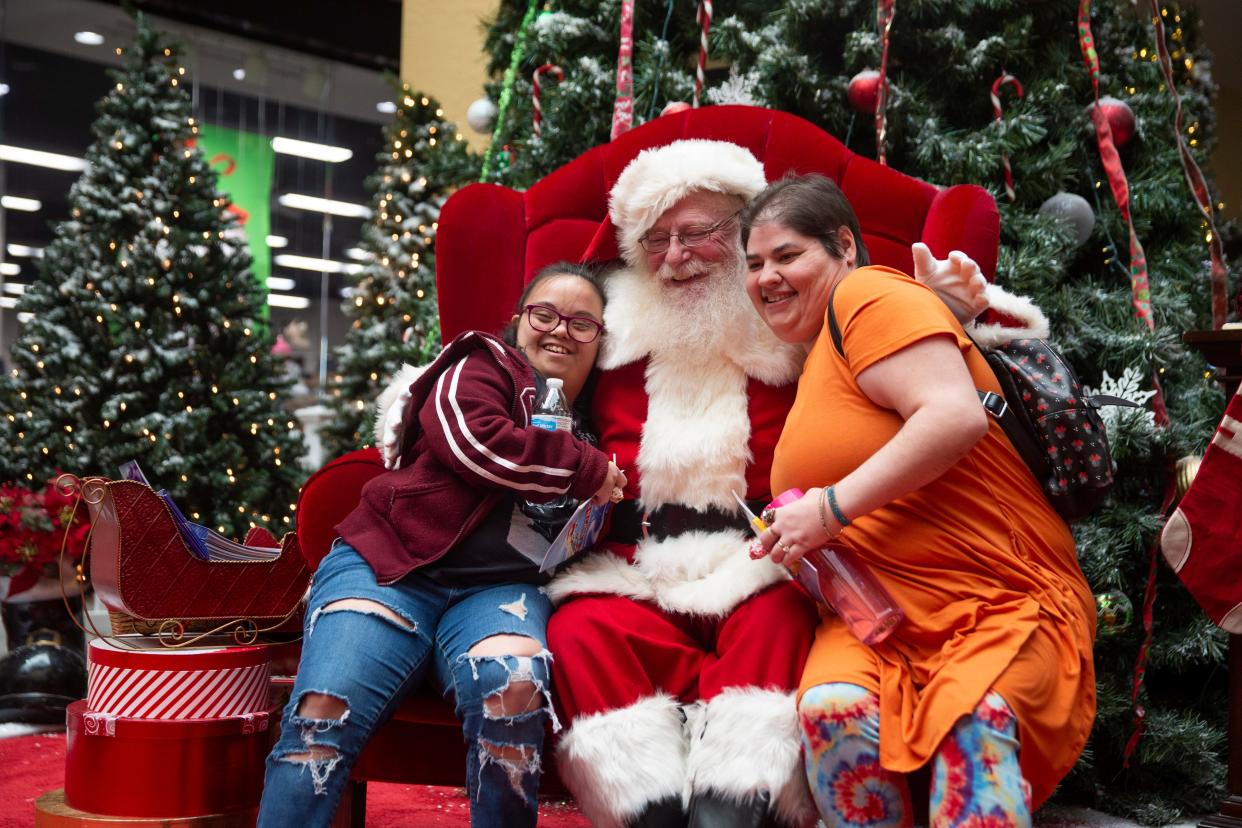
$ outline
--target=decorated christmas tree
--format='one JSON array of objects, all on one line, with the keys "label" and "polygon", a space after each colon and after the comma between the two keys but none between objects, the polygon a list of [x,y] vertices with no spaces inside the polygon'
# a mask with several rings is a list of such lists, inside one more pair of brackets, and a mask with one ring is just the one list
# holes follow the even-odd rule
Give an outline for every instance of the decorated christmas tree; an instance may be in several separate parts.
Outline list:
[{"label": "decorated christmas tree", "polygon": [[335,456],[372,442],[370,407],[391,374],[404,363],[418,365],[427,362],[440,348],[435,288],[434,240],[440,207],[452,190],[477,176],[479,167],[454,125],[444,120],[439,103],[403,85],[396,90],[397,109],[392,122],[384,128],[385,147],[377,157],[378,168],[367,184],[373,194],[373,220],[363,226],[361,248],[366,255],[365,267],[353,278],[350,295],[341,307],[352,323],[344,344],[334,352],[340,368],[331,386],[329,402],[336,415],[321,432],[327,456]]},{"label": "decorated christmas tree", "polygon": [[273,340],[265,319],[265,291],[250,272],[251,257],[207,159],[190,144],[197,131],[184,72],[173,45],[138,15],[138,34],[111,91],[100,101],[86,170],[70,191],[71,218],[59,224],[42,260],[39,275],[22,296],[17,311],[32,314],[12,352],[14,368],[2,389],[6,451],[0,453],[0,479],[39,483],[57,471],[117,477],[120,464],[135,458],[155,487],[167,489],[189,519],[241,537],[251,524],[265,523],[278,532],[292,527],[292,499],[300,479],[301,436],[283,407],[285,390],[269,352]]},{"label": "decorated christmas tree", "polygon": [[[1144,408],[1106,413],[1119,482],[1105,507],[1074,526],[1081,563],[1099,604],[1098,675],[1099,713],[1091,743],[1058,796],[1154,824],[1217,808],[1224,792],[1224,633],[1212,625],[1166,566],[1153,567],[1157,537],[1180,459],[1201,453],[1224,406],[1210,366],[1180,343],[1181,332],[1218,325],[1232,309],[1237,274],[1227,280],[1212,217],[1216,204],[1194,194],[1178,152],[1178,128],[1190,158],[1205,166],[1215,133],[1210,64],[1199,42],[1196,15],[1188,5],[1078,0],[896,3],[868,0],[735,4],[713,21],[706,7],[641,0],[633,4],[632,123],[658,117],[666,104],[693,101],[699,70],[705,71],[700,103],[748,103],[792,112],[821,126],[863,157],[876,158],[934,184],[978,183],[994,193],[1001,215],[1001,248],[995,281],[1036,301],[1051,318],[1053,339],[1090,387],[1142,403]],[[519,0],[505,0],[489,32],[494,81],[487,91],[501,111],[493,142],[488,179],[524,187],[609,137],[614,111],[623,4],[565,0],[549,13]],[[547,62],[563,68],[564,83],[548,84],[541,97],[542,135],[534,137],[532,73]],[[1108,123],[1115,154],[1100,150],[1102,128],[1095,126],[1091,58],[1098,60],[1099,113]],[[1127,192],[1133,234],[1114,195]],[[1161,62],[1158,37],[1170,58]]]}]

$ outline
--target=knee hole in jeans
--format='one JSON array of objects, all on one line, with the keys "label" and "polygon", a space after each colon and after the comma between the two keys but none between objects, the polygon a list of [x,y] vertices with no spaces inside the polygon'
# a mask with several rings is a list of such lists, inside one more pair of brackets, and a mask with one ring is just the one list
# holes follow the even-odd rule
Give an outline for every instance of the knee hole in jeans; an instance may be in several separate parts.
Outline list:
[{"label": "knee hole in jeans", "polygon": [[[537,684],[529,680],[512,680],[504,688],[484,699],[486,713],[493,718],[509,717],[539,709],[542,693]],[[483,639],[471,647],[466,656],[472,658],[501,658],[509,656],[534,656],[544,652],[540,642],[526,636],[507,634],[498,634]]]},{"label": "knee hole in jeans", "polygon": [[314,692],[307,692],[300,698],[297,715],[303,718],[321,720],[325,719],[338,720],[343,720],[348,709],[345,699],[324,693]]}]

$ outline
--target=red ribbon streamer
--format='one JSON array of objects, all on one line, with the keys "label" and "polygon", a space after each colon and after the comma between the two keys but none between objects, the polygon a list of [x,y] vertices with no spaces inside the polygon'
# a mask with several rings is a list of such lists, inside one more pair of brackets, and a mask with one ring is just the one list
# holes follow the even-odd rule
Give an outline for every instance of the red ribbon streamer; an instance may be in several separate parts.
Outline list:
[{"label": "red ribbon streamer", "polygon": [[1227,320],[1227,274],[1220,237],[1214,222],[1214,214],[1211,197],[1201,171],[1191,154],[1182,133],[1182,103],[1175,84],[1160,11],[1156,0],[1151,0],[1153,23],[1160,67],[1167,87],[1176,105],[1174,132],[1185,176],[1195,201],[1203,214],[1209,230],[1208,245],[1211,264],[1210,270],[1211,286],[1211,311],[1213,328],[1219,330]]},{"label": "red ribbon streamer", "polygon": [[875,116],[877,159],[880,164],[886,165],[886,110],[888,98],[887,65],[892,24],[895,13],[895,0],[877,0],[877,27],[880,34],[882,47],[877,92],[877,102]]},{"label": "red ribbon streamer", "polygon": [[616,94],[610,139],[615,139],[631,128],[633,120],[633,73],[632,68],[634,0],[621,0],[620,37],[616,77]]},{"label": "red ribbon streamer", "polygon": [[543,74],[549,74],[559,82],[564,82],[564,71],[558,66],[551,63],[545,63],[535,70],[532,77],[532,101],[533,123],[533,133],[536,138],[541,137],[542,112],[541,107],[542,78]]},{"label": "red ribbon streamer", "polygon": [[[1020,99],[1024,97],[1024,91],[1019,79],[1004,71],[992,84],[990,96],[993,107],[995,121],[1000,122],[1002,114],[999,92],[1002,85],[1011,84],[1014,88],[1016,96]],[[1007,198],[1011,203],[1016,200],[1011,167],[1007,153],[1002,152],[1002,164],[1005,180]]]},{"label": "red ribbon streamer", "polygon": [[[1139,241],[1130,212],[1128,182],[1114,142],[1110,125],[1104,112],[1099,105],[1099,60],[1090,26],[1090,14],[1091,0],[1080,0],[1077,17],[1080,48],[1091,79],[1095,104],[1091,107],[1091,118],[1094,125],[1102,163],[1115,201],[1128,226],[1132,301],[1137,317],[1152,331],[1155,327],[1151,308],[1149,279],[1145,253]],[[1156,392],[1151,401],[1157,424],[1168,425],[1169,419],[1157,373],[1152,380]]]},{"label": "red ribbon streamer", "polygon": [[698,64],[696,70],[696,81],[692,104],[692,108],[699,108],[701,95],[705,80],[705,70],[709,47],[708,38],[713,12],[711,0],[701,0],[696,15],[696,21],[701,27],[700,50]]},{"label": "red ribbon streamer", "polygon": [[[1134,714],[1133,723],[1133,730],[1123,750],[1123,767],[1128,768],[1130,760],[1137,747],[1145,728],[1146,709],[1139,703],[1139,696],[1145,676],[1145,670],[1153,638],[1154,605],[1157,593],[1157,566],[1160,541],[1158,535],[1151,545],[1149,569],[1142,610],[1144,637],[1137,656],[1132,681],[1131,701]],[[1175,498],[1175,484],[1171,475],[1166,475],[1168,479],[1160,512],[1167,517]]]}]

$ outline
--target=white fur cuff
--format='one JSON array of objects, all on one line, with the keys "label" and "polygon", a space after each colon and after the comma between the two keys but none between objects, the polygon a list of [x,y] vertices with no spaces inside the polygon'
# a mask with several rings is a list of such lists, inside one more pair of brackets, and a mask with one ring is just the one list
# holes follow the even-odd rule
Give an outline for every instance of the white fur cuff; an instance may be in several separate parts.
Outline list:
[{"label": "white fur cuff", "polygon": [[794,694],[751,687],[727,689],[707,703],[706,709],[691,735],[688,775],[688,785],[692,793],[710,790],[741,801],[762,793],[769,795],[775,814],[785,825],[800,826],[814,824],[815,810],[802,768],[800,732]]},{"label": "white fur cuff", "polygon": [[594,828],[621,828],[651,803],[682,794],[686,772],[686,739],[678,703],[670,696],[660,695],[643,699],[628,707],[575,719],[557,747],[557,762],[561,777]]},{"label": "white fur cuff", "polygon": [[985,289],[985,295],[990,309],[1020,321],[1021,327],[1011,327],[995,324],[967,326],[967,331],[978,345],[985,348],[995,347],[1017,339],[1046,339],[1050,334],[1050,327],[1047,318],[1031,299],[1010,293],[996,284],[988,284]]}]

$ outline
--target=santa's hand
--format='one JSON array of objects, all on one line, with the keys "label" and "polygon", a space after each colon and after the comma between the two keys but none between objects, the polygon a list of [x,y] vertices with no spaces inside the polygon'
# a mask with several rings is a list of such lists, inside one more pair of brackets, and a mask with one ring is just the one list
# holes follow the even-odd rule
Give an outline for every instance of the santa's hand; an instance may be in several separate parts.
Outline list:
[{"label": "santa's hand", "polygon": [[915,279],[932,288],[950,309],[958,320],[964,324],[972,320],[989,307],[984,293],[987,283],[977,264],[962,251],[951,251],[947,259],[936,260],[926,245],[920,242],[912,245]]},{"label": "santa's hand", "polygon": [[411,400],[411,393],[407,386],[386,409],[380,448],[385,468],[394,469],[398,467],[400,462],[400,450],[404,428],[404,413]]}]

